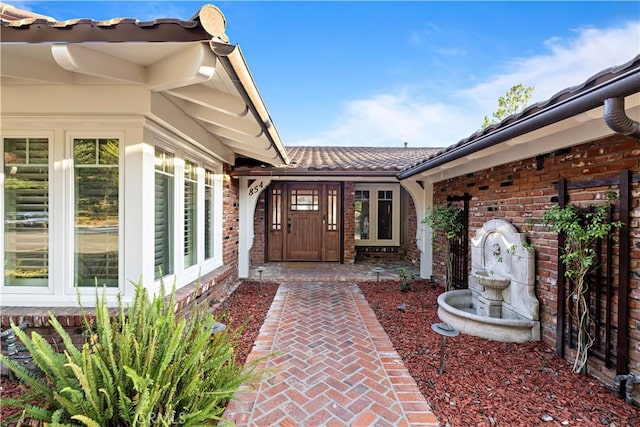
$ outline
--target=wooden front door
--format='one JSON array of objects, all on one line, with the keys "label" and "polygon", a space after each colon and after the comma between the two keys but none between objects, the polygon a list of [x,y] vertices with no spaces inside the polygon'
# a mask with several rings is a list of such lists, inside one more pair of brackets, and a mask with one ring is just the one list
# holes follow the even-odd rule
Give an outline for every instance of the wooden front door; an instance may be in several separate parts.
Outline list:
[{"label": "wooden front door", "polygon": [[340,191],[340,184],[330,183],[276,183],[271,185],[267,202],[268,208],[268,257],[270,261],[340,261],[340,235],[341,225],[339,220],[341,216]]}]

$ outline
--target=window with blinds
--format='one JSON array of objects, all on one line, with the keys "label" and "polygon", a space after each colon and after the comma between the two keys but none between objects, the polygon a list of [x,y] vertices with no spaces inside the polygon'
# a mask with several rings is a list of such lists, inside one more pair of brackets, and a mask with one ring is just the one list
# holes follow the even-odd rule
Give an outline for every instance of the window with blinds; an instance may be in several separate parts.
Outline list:
[{"label": "window with blinds", "polygon": [[74,268],[74,283],[78,286],[98,286],[118,287],[119,255],[119,141],[115,139],[73,139],[74,161],[74,231],[75,245]]},{"label": "window with blinds", "polygon": [[9,286],[48,286],[49,268],[49,141],[45,138],[4,138],[4,145],[4,239],[5,255],[4,264],[4,285]]},{"label": "window with blinds", "polygon": [[205,218],[204,225],[205,229],[204,234],[205,241],[204,242],[205,259],[211,259],[214,255],[214,211],[215,173],[205,169],[204,189],[205,187],[204,206]]},{"label": "window with blinds", "polygon": [[156,147],[155,152],[155,249],[155,280],[174,272],[173,252],[174,196],[174,155]]},{"label": "window with blinds", "polygon": [[183,244],[184,252],[184,267],[186,268],[197,264],[197,165],[189,161],[185,161],[184,174],[184,240]]}]

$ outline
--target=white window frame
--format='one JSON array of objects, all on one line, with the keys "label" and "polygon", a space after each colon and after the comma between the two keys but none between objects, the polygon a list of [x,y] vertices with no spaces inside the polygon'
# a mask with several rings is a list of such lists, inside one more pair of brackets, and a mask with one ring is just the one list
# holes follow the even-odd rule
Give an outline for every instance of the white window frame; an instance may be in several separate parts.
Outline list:
[{"label": "white window frame", "polygon": [[[174,155],[174,246],[173,250],[174,262],[174,273],[155,280],[154,286],[158,287],[163,282],[167,287],[175,282],[177,289],[195,281],[223,264],[223,246],[222,242],[223,226],[223,164],[204,160],[210,159],[211,155],[194,150],[187,149],[183,147],[179,148],[162,140],[156,140],[155,146]],[[184,190],[185,180],[184,176],[185,160],[197,164],[197,188],[196,193],[198,198],[196,218],[198,231],[196,244],[197,252],[197,260],[195,264],[185,269],[184,256]],[[204,248],[204,226],[205,222],[204,213],[204,197],[205,193],[204,182],[204,171],[205,167],[215,173],[213,214],[214,218],[213,258],[205,259]]]},{"label": "white window frame", "polygon": [[[0,151],[4,154],[4,140],[8,138],[47,138],[49,146],[48,166],[49,186],[49,221],[48,246],[49,250],[48,271],[48,282],[47,286],[31,286],[27,285],[13,286],[6,286],[4,278],[4,261],[2,275],[0,275],[0,287],[3,294],[34,294],[46,296],[50,296],[55,294],[56,290],[60,288],[62,284],[53,279],[56,272],[54,266],[56,265],[53,259],[53,253],[58,251],[51,251],[55,244],[53,222],[58,216],[53,207],[55,200],[52,196],[57,192],[59,183],[54,178],[56,175],[54,167],[57,152],[60,151],[55,149],[55,136],[53,131],[40,131],[28,132],[24,131],[14,132],[10,132],[4,131],[0,136]],[[5,167],[4,157],[2,155],[0,177],[0,182],[2,190],[0,193],[0,218],[2,218],[2,228],[0,242],[0,252],[4,260],[5,248],[4,223],[5,211],[4,187],[5,179],[4,169]]]},{"label": "white window frame", "polygon": [[[76,287],[74,281],[74,255],[75,251],[74,220],[75,193],[74,186],[73,141],[80,138],[95,139],[117,139],[119,143],[119,198],[118,287],[104,288],[107,298],[114,297],[124,290],[124,188],[125,174],[124,159],[125,137],[124,132],[99,130],[81,131],[56,129],[57,130],[13,131],[3,131],[0,137],[0,150],[4,151],[4,139],[9,138],[47,138],[49,145],[49,273],[47,286],[6,286],[4,282],[4,271],[0,278],[0,287],[5,295],[37,295],[49,300],[50,304],[57,306],[67,301],[69,305],[75,305],[79,296],[84,303],[95,301],[95,287]],[[0,181],[2,188],[0,196],[0,217],[4,218],[5,201],[4,196],[4,159],[2,159],[2,170]],[[4,224],[0,241],[0,252],[4,258]],[[66,197],[53,197],[62,194]]]},{"label": "white window frame", "polygon": [[[369,227],[369,239],[355,239],[355,246],[400,246],[400,188],[399,184],[365,184],[355,183],[355,191],[369,191],[370,198],[369,199],[370,210]],[[378,191],[392,191],[392,221],[392,239],[378,239]]]},{"label": "white window frame", "polygon": [[[74,280],[75,229],[74,225],[75,211],[75,198],[74,177],[75,171],[73,143],[75,139],[119,139],[119,180],[118,233],[118,287],[104,287],[104,293],[107,298],[116,296],[124,291],[124,269],[125,249],[124,245],[125,197],[125,169],[124,165],[125,137],[124,132],[102,131],[71,131],[66,133],[65,150],[68,167],[66,168],[65,181],[68,195],[65,210],[65,224],[62,229],[66,230],[66,251],[61,251],[66,258],[66,264],[63,294],[69,297],[78,295],[89,298],[95,299],[95,287],[77,287]],[[56,258],[60,254],[56,253]],[[102,292],[102,287],[98,284]]]}]

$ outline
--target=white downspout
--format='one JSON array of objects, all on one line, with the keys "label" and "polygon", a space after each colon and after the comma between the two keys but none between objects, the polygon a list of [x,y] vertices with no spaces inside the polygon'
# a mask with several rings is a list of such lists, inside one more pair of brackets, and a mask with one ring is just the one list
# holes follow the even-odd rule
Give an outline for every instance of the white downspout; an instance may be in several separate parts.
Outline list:
[{"label": "white downspout", "polygon": [[260,194],[268,187],[271,182],[271,178],[267,177],[260,177],[250,182],[250,178],[243,176],[239,178],[239,217],[238,274],[240,279],[249,277],[250,259],[249,254],[254,242],[254,224],[255,210]]}]

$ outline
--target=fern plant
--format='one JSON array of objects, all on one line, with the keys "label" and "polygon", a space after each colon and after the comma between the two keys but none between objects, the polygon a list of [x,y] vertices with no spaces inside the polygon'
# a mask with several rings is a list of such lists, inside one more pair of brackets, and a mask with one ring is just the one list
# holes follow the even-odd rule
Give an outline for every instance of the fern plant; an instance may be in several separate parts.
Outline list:
[{"label": "fern plant", "polygon": [[[80,349],[76,348],[68,334],[54,316],[50,316],[50,323],[64,343],[64,352],[58,352],[41,336],[34,332],[29,336],[17,328],[13,328],[42,372],[42,376],[36,376],[3,355],[1,359],[24,384],[25,392],[19,399],[1,398],[1,404],[21,408],[25,417],[47,423],[92,426],[127,426],[204,425],[218,422],[227,402],[242,383],[254,376],[255,363],[245,368],[235,363],[234,347],[241,333],[241,327],[232,333],[227,330],[211,335],[210,327],[216,321],[212,314],[193,305],[188,314],[188,320],[175,313],[175,288],[167,299],[157,295],[150,299],[143,285],[137,284],[133,304],[127,308],[119,298],[116,316],[110,316],[104,296],[96,296],[95,323],[83,312],[87,340]],[[159,295],[166,294],[163,287]]]}]

